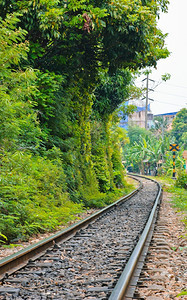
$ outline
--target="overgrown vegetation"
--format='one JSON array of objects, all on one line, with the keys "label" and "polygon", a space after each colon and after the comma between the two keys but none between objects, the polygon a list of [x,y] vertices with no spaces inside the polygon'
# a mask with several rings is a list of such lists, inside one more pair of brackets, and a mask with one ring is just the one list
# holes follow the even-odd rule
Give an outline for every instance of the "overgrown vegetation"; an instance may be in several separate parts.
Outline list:
[{"label": "overgrown vegetation", "polygon": [[179,145],[180,151],[176,151],[176,161],[175,163],[178,176],[178,184],[181,184],[181,187],[184,187],[187,182],[186,178],[184,174],[185,161],[183,158],[183,152],[186,148],[186,138],[185,140],[186,133],[187,113],[187,109],[183,108],[177,113],[172,126],[172,130],[168,130],[168,123],[162,118],[157,118],[157,122],[155,127],[151,130],[147,130],[143,128],[137,127],[129,127],[128,130],[129,144],[123,147],[124,157],[126,167],[131,167],[131,170],[142,174],[153,175],[164,175],[172,176],[173,168],[173,153],[169,149],[170,144],[175,143]]},{"label": "overgrown vegetation", "polygon": [[17,151],[13,153],[7,153],[1,156],[1,183],[0,194],[1,200],[0,204],[1,216],[0,231],[5,233],[9,240],[19,239],[23,239],[34,233],[41,232],[54,229],[59,224],[63,222],[65,224],[77,213],[82,211],[82,204],[74,204],[69,200],[66,185],[65,177],[61,161],[59,160],[51,161],[48,159],[38,156],[34,156],[28,152],[23,152]]},{"label": "overgrown vegetation", "polygon": [[186,149],[187,147],[187,110],[186,108],[182,108],[177,114],[176,117],[173,122],[171,133],[171,135],[175,140],[175,141]]},{"label": "overgrown vegetation", "polygon": [[180,170],[177,177],[176,183],[176,187],[187,189],[187,174],[184,170]]},{"label": "overgrown vegetation", "polygon": [[164,44],[165,35],[157,28],[157,19],[161,11],[167,11],[168,0],[150,1],[104,1],[84,0],[80,1],[44,0],[30,1],[0,0],[0,148],[1,166],[0,233],[8,237],[8,241],[21,239],[33,233],[51,230],[61,223],[66,222],[85,207],[100,207],[112,202],[114,195],[118,197],[128,186],[124,179],[124,174],[121,162],[121,146],[127,142],[126,132],[118,130],[116,111],[122,103],[133,94],[133,72],[139,68],[156,65],[158,59],[167,57],[169,53]]},{"label": "overgrown vegetation", "polygon": [[183,217],[183,221],[187,230],[187,221],[186,217],[187,205],[187,190],[183,188],[178,186],[178,182],[177,181],[172,179],[165,176],[164,177],[162,176],[163,177],[158,177],[158,181],[159,181],[162,183],[164,190],[172,194],[172,203],[176,210],[181,213]]}]

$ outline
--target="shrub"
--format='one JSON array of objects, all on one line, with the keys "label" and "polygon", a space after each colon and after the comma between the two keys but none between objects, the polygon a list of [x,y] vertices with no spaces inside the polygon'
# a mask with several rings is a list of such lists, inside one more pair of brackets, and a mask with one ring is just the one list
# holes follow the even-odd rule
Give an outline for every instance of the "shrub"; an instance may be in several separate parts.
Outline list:
[{"label": "shrub", "polygon": [[187,173],[184,171],[179,171],[177,179],[175,185],[180,188],[184,188],[187,189]]},{"label": "shrub", "polygon": [[82,204],[77,204],[70,202],[68,192],[67,194],[66,179],[63,170],[62,162],[59,160],[50,161],[49,159],[45,159],[38,156],[34,156],[28,152],[21,152],[17,151],[14,153],[5,153],[1,156],[1,160],[0,203],[0,232],[7,236],[9,241],[23,239],[27,238],[29,235],[47,230],[52,230],[60,224],[66,223],[73,218],[73,216],[83,210]]}]

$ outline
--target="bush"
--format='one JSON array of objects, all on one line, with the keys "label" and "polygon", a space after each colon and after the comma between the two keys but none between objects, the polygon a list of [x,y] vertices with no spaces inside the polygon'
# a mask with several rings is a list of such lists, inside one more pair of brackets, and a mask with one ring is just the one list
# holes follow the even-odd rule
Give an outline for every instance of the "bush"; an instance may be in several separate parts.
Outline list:
[{"label": "bush", "polygon": [[177,186],[175,187],[183,188],[187,189],[187,173],[184,171],[179,171],[177,179],[175,185]]},{"label": "bush", "polygon": [[9,241],[23,239],[34,233],[43,232],[47,230],[52,230],[60,224],[64,224],[73,218],[73,216],[83,210],[82,204],[77,204],[73,203],[69,200],[69,196],[67,192],[66,181],[61,161],[57,159],[52,162],[48,159],[45,159],[38,156],[34,156],[28,152],[20,152],[18,151],[12,154],[8,153],[1,156],[1,160],[0,203],[0,232],[5,235],[6,235]]}]

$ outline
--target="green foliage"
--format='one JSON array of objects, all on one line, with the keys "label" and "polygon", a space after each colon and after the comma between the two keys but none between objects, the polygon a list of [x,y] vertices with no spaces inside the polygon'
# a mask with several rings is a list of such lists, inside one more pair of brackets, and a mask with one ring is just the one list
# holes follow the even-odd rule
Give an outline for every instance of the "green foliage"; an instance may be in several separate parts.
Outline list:
[{"label": "green foliage", "polygon": [[[172,151],[165,151],[169,149],[169,143],[168,143],[166,148],[165,150],[163,165],[162,167],[163,173],[167,175],[168,176],[172,177],[173,169],[173,155]],[[182,159],[183,150],[179,150],[181,151],[177,151],[176,154],[175,162],[176,170],[177,174],[181,172],[183,172],[184,168],[184,162],[185,164],[183,157]]]},{"label": "green foliage", "polygon": [[[163,157],[162,148],[162,140],[157,140],[153,134],[149,131],[144,129],[145,128],[134,127],[130,127],[128,133],[130,144],[125,147],[124,146],[123,152],[124,150],[124,160],[126,161],[126,165],[127,167],[131,165],[133,168],[134,172],[141,172],[141,174],[143,174],[148,171],[146,170],[149,168],[149,170],[154,170],[159,160]],[[148,165],[149,162],[149,166]]]},{"label": "green foliage", "polygon": [[128,136],[130,141],[130,145],[133,145],[135,141],[136,142],[139,143],[139,141],[143,138],[147,139],[148,138],[152,136],[151,132],[147,130],[144,128],[143,128],[136,126],[129,126],[128,131]]},{"label": "green foliage", "polygon": [[103,118],[109,115],[115,111],[124,100],[128,99],[130,92],[130,84],[132,79],[132,75],[128,69],[124,70],[120,70],[118,71],[114,74],[112,76],[106,73],[106,72],[100,75],[101,81],[100,85],[97,87],[94,93],[95,97],[93,107],[94,110],[99,113],[99,115]]},{"label": "green foliage", "polygon": [[182,296],[187,295],[187,291],[185,290],[183,291],[176,296],[177,297],[178,297]]},{"label": "green foliage", "polygon": [[51,117],[55,117],[55,95],[59,90],[63,81],[63,77],[46,71],[45,73],[38,70],[36,72],[36,79],[35,83],[37,88],[36,87],[35,92],[33,95],[33,101],[35,102],[35,106],[37,109],[41,122],[43,123]]},{"label": "green foliage", "polygon": [[0,0],[0,78],[0,136],[1,174],[0,231],[10,240],[22,238],[31,234],[53,229],[61,223],[65,223],[81,210],[83,205],[97,207],[111,203],[113,196],[121,193],[127,185],[123,178],[124,174],[121,162],[121,147],[127,144],[126,134],[117,128],[118,117],[116,115],[116,109],[133,94],[131,70],[147,66],[155,66],[158,59],[167,57],[169,53],[163,44],[165,36],[157,27],[156,21],[161,10],[167,10],[167,0],[149,1],[102,1],[84,0],[54,1],[50,0],[30,1]]},{"label": "green foliage", "polygon": [[34,66],[61,73],[66,73],[71,80],[77,76],[85,79],[86,83],[92,84],[98,75],[99,65],[103,68],[109,68],[113,74],[120,67],[135,69],[147,66],[155,66],[158,59],[167,57],[170,54],[164,46],[164,40],[165,36],[157,27],[156,22],[161,10],[167,10],[167,1],[141,1],[129,0],[108,2],[88,0],[77,1],[73,0],[67,1],[50,1],[46,0],[38,1],[20,1],[10,0],[9,2],[1,1],[1,13],[3,18],[8,13],[15,11],[21,13],[21,27],[27,30],[30,43],[30,49],[29,58]]},{"label": "green foliage", "polygon": [[34,83],[36,76],[32,69],[27,68],[24,72],[18,68],[21,60],[26,58],[28,50],[28,43],[23,41],[26,33],[23,29],[16,29],[16,25],[19,20],[16,15],[10,15],[5,21],[0,20],[0,63],[1,67],[0,72],[0,79],[1,83],[0,88],[0,143],[1,147],[6,149],[21,148],[19,149],[27,148],[34,150],[38,148],[42,137],[42,133],[40,128],[38,125],[37,116],[33,108],[32,95],[35,89]]},{"label": "green foliage", "polygon": [[184,213],[184,218],[183,220],[186,225],[187,225],[187,220],[185,216],[187,209],[187,200],[186,202],[187,193],[185,189],[177,188],[175,187],[168,190],[174,193],[173,199],[173,203],[174,207],[176,207],[178,211],[182,211],[180,212]]},{"label": "green foliage", "polygon": [[1,198],[0,205],[0,215],[1,219],[0,231],[4,233],[8,238],[10,240],[22,238],[34,233],[41,232],[45,230],[51,230],[58,226],[59,224],[68,222],[74,215],[82,210],[82,205],[73,204],[69,201],[67,192],[66,191],[66,179],[63,170],[63,166],[60,159],[56,158],[51,161],[29,153],[19,152],[13,153],[4,153],[1,157],[1,185],[0,194]]},{"label": "green foliage", "polygon": [[177,114],[174,120],[172,125],[172,129],[171,133],[175,140],[179,145],[184,147],[185,149],[187,146],[187,141],[186,137],[187,127],[187,110],[186,108],[182,108]]},{"label": "green foliage", "polygon": [[185,170],[181,171],[181,169],[178,173],[176,183],[175,182],[176,187],[183,188],[187,189],[187,174]]},{"label": "green foliage", "polygon": [[146,65],[155,65],[157,59],[168,56],[168,52],[164,47],[163,41],[165,36],[156,27],[156,18],[159,13],[160,5],[158,1],[146,1],[141,2],[133,1],[113,1],[108,5],[109,15],[107,19],[106,33],[104,37],[105,54],[111,62],[111,68],[122,65],[125,67],[129,66],[132,68],[143,67]]},{"label": "green foliage", "polygon": [[3,21],[0,17],[0,45],[1,53],[0,60],[1,70],[0,68],[1,76],[1,80],[7,77],[11,72],[10,67],[17,65],[19,65],[21,59],[26,59],[27,55],[27,53],[29,50],[28,46],[28,42],[24,41],[26,33],[28,33],[26,31],[16,26],[19,20],[18,18],[19,14],[13,14],[11,15],[7,15],[6,19],[4,20]]},{"label": "green foliage", "polygon": [[110,171],[110,163],[109,156],[110,148],[107,142],[107,135],[105,125],[101,122],[94,120],[92,123],[91,137],[92,145],[92,159],[94,168],[99,185],[99,190],[104,193],[107,192],[113,188],[112,179],[112,175]]},{"label": "green foliage", "polygon": [[[160,121],[161,123],[161,130],[162,132],[163,118],[158,119],[157,128],[152,131],[137,127],[129,127],[128,135],[129,137],[130,143],[123,148],[123,155],[126,162],[126,166],[132,166],[134,172],[141,172],[143,175],[149,169],[150,171],[154,171],[157,166],[157,175],[161,175],[165,174],[172,177],[173,167],[173,156],[171,151],[169,151],[169,146],[171,142],[170,136],[167,134],[163,134],[159,132],[160,128]],[[184,169],[184,161],[182,158],[183,148],[180,151],[176,153],[176,162],[175,160],[177,171]]]},{"label": "green foliage", "polygon": [[86,192],[89,194],[85,194],[85,203],[87,207],[94,208],[100,208],[104,207],[113,203],[123,196],[129,194],[133,189],[134,191],[134,186],[130,184],[129,185],[123,177],[123,183],[125,183],[125,187],[121,189],[113,188],[113,190],[108,192],[109,193],[98,193],[94,195],[94,194],[89,193],[89,191]]},{"label": "green foliage", "polygon": [[158,177],[158,181],[159,181],[162,183],[163,189],[167,192],[171,193],[172,199],[172,203],[178,212],[180,212],[183,217],[183,221],[187,229],[187,220],[186,216],[187,206],[187,190],[183,188],[176,187],[175,182],[174,180],[165,176],[163,177]]},{"label": "green foliage", "polygon": [[107,162],[106,149],[102,147],[102,146],[101,142],[100,145],[98,142],[98,146],[96,145],[93,146],[92,159],[94,167],[95,173],[96,171],[96,175],[99,185],[101,193],[102,192],[106,192],[110,190],[111,189],[110,180],[110,174],[109,167]]},{"label": "green foliage", "polygon": [[169,124],[168,125],[168,120],[163,118],[162,116],[156,116],[158,117],[154,117],[154,121],[155,127],[151,130],[156,136],[164,138],[164,135],[168,135],[168,133],[167,129]]},{"label": "green foliage", "polygon": [[165,73],[167,74],[162,75],[162,80],[166,82],[168,80],[172,77],[171,76],[169,73]]},{"label": "green foliage", "polygon": [[6,243],[4,242],[7,241],[7,237],[4,235],[0,233],[0,237],[4,239],[5,240],[0,240],[0,244],[2,243]]},{"label": "green foliage", "polygon": [[125,187],[126,183],[124,180],[124,168],[122,164],[122,146],[123,148],[127,142],[128,144],[128,139],[126,133],[126,132],[123,128],[119,128],[118,125],[116,126],[113,125],[111,135],[111,141],[112,155],[111,159],[113,167],[113,179],[114,183],[117,188],[121,188]]},{"label": "green foliage", "polygon": [[98,121],[94,120],[92,123],[91,139],[92,143],[92,159],[97,179],[99,183],[99,188],[101,192],[105,192],[114,190],[116,188],[124,188],[126,184],[124,180],[124,170],[122,164],[122,148],[128,141],[128,139],[125,131],[117,125],[119,124],[115,122],[115,116],[114,119],[107,122]]}]

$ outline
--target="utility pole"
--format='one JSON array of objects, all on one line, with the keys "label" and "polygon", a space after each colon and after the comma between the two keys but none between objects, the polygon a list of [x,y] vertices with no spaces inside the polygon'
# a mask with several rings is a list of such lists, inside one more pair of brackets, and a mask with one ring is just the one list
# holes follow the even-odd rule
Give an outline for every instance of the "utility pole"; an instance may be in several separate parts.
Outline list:
[{"label": "utility pole", "polygon": [[141,81],[147,80],[146,81],[146,97],[145,97],[141,100],[146,99],[145,112],[145,129],[149,128],[148,127],[148,102],[149,100],[154,101],[153,99],[149,98],[148,94],[150,90],[151,91],[155,91],[153,89],[149,89],[149,80],[155,82],[154,80],[150,79],[149,78],[149,72],[147,72],[147,77]]},{"label": "utility pole", "polygon": [[147,127],[148,113],[148,99],[149,101],[148,95],[148,91],[149,79],[149,75],[147,72],[147,76],[146,80],[147,78],[146,83],[146,100],[145,115],[145,129],[147,129],[148,125]]}]

